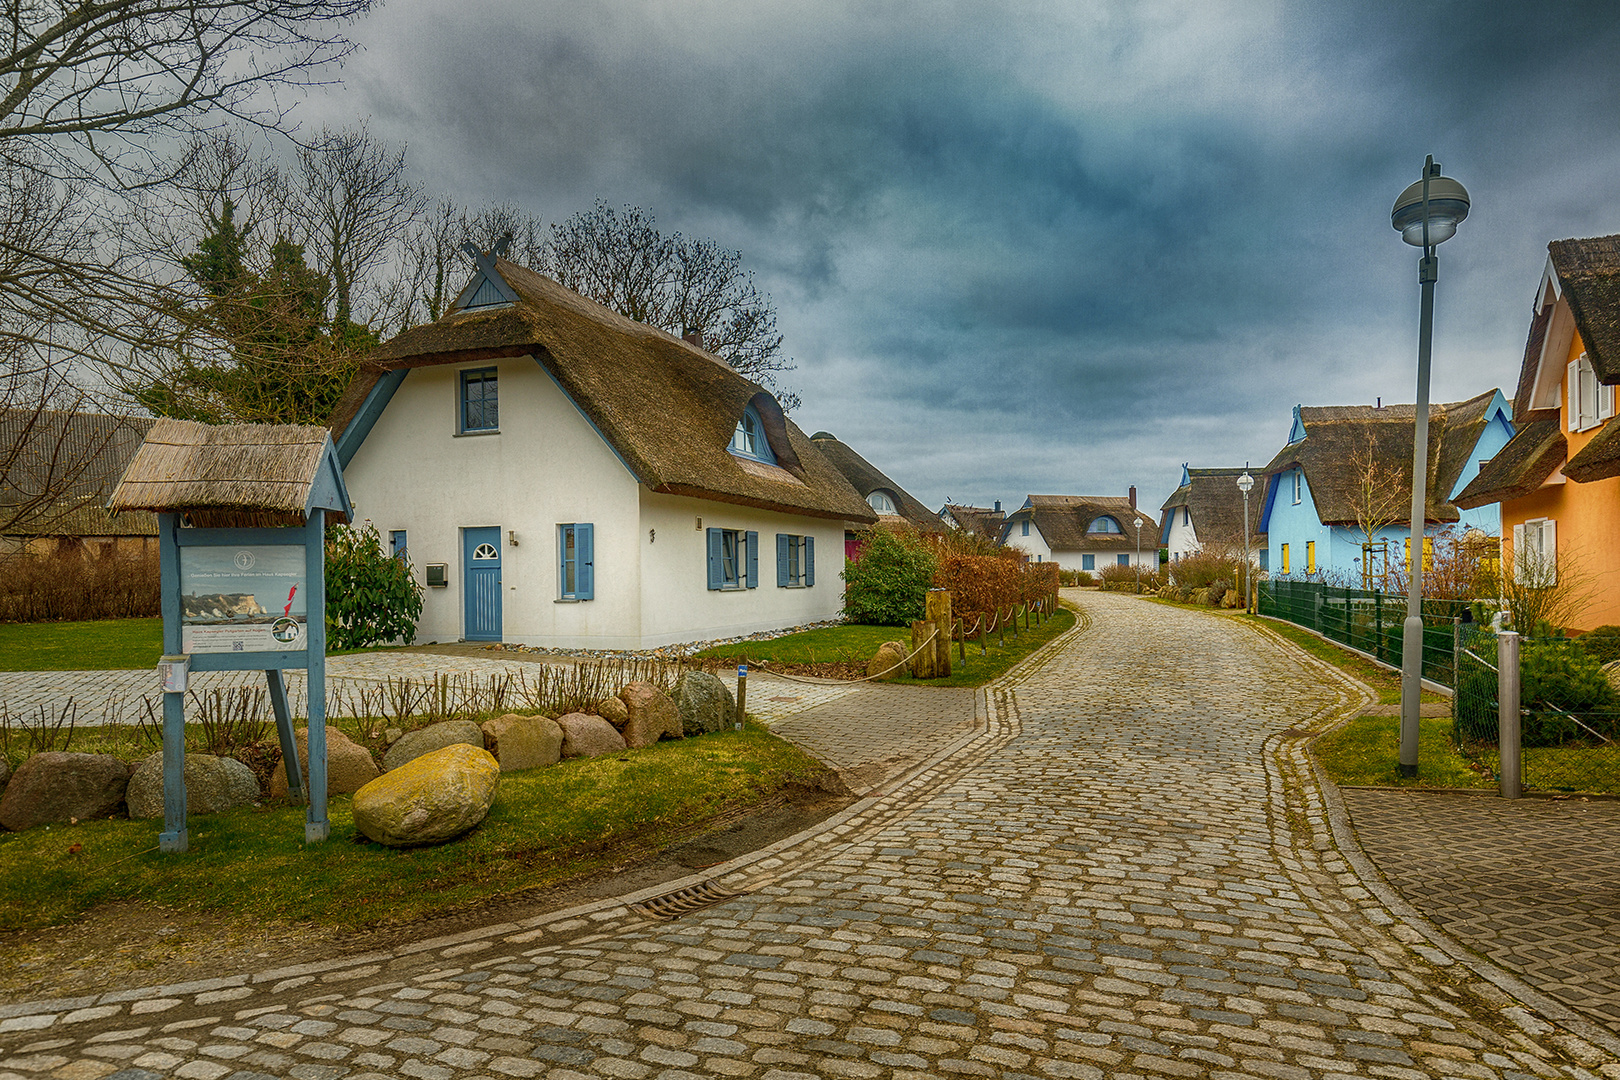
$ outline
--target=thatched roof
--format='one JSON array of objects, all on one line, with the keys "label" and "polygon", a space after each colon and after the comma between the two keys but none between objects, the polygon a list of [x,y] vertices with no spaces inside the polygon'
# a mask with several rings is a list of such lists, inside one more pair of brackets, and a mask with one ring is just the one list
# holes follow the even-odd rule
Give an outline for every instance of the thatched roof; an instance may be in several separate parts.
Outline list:
[{"label": "thatched roof", "polygon": [[[1235,481],[1248,469],[1242,468],[1189,468],[1185,469],[1187,483],[1178,488],[1162,506],[1161,526],[1168,527],[1170,513],[1183,507],[1188,508],[1194,532],[1201,545],[1231,545],[1241,548],[1244,537],[1243,509],[1245,500]],[[1249,535],[1251,542],[1265,538],[1260,526],[1264,504],[1266,477],[1257,469],[1251,472],[1256,484],[1249,494]]]},{"label": "thatched roof", "polygon": [[999,540],[1006,517],[1005,513],[999,509],[985,508],[948,504],[942,509],[941,516],[949,515],[963,531],[975,533],[991,540]]},{"label": "thatched roof", "polygon": [[1553,317],[1554,305],[1547,304],[1540,307],[1533,317],[1513,403],[1515,427],[1540,420],[1559,420],[1559,408],[1532,410],[1531,403],[1534,395],[1538,366],[1546,341],[1546,336]]},{"label": "thatched roof", "polygon": [[[1414,405],[1301,407],[1299,411],[1306,437],[1283,448],[1264,469],[1268,485],[1276,482],[1273,477],[1296,466],[1303,468],[1319,520],[1325,525],[1355,525],[1357,521],[1358,489],[1369,465],[1388,478],[1387,482],[1408,495],[1401,516],[1408,510],[1412,479],[1412,452],[1416,411]],[[1427,523],[1456,522],[1460,517],[1457,506],[1448,500],[1488,423],[1496,389],[1466,401],[1430,406],[1428,430]]]},{"label": "thatched roof", "polygon": [[[347,390],[334,417],[333,433],[340,434],[359,414],[368,395],[386,371],[532,356],[550,373],[642,484],[657,492],[691,496],[795,514],[867,523],[877,518],[839,472],[783,413],[772,395],[708,353],[664,331],[630,320],[528,269],[498,258],[493,266],[518,298],[517,303],[452,311],[434,323],[408,330],[380,346]],[[777,467],[749,461],[727,452],[737,423],[750,403],[760,414]]]},{"label": "thatched roof", "polygon": [[1600,381],[1611,384],[1620,382],[1620,234],[1595,238],[1555,241],[1549,244],[1549,255],[1587,354]]},{"label": "thatched roof", "polygon": [[90,412],[25,409],[0,409],[0,506],[0,519],[7,535],[139,536],[156,534],[156,520],[149,515],[128,515],[115,521],[102,507],[152,423],[152,419]]},{"label": "thatched roof", "polygon": [[885,524],[904,523],[924,532],[942,532],[946,526],[929,509],[851,448],[828,432],[820,431],[811,436],[812,443],[843,476],[864,500],[877,490],[887,492],[895,503],[899,515],[878,514],[878,521]]},{"label": "thatched roof", "polygon": [[336,520],[347,520],[349,502],[327,430],[316,426],[243,424],[216,426],[168,419],[155,421],[108,503],[109,511],[187,512],[197,525],[285,525],[303,521],[310,509],[323,508]]},{"label": "thatched roof", "polygon": [[1567,441],[1555,411],[1553,418],[1533,420],[1520,427],[1513,438],[1491,459],[1482,466],[1480,472],[1459,494],[1454,503],[1459,507],[1466,509],[1526,496],[1539,488],[1566,459]]},{"label": "thatched roof", "polygon": [[[1153,551],[1159,547],[1158,529],[1150,516],[1132,505],[1129,498],[1051,495],[1029,495],[1023,507],[1007,516],[1002,535],[1005,540],[1016,544],[1020,533],[1018,526],[1025,520],[1031,521],[1053,551],[1104,552],[1136,551],[1138,544],[1138,532],[1132,524],[1136,517],[1142,517],[1141,544],[1143,549]],[[1121,534],[1089,532],[1092,523],[1105,516],[1113,518],[1121,528]]]}]

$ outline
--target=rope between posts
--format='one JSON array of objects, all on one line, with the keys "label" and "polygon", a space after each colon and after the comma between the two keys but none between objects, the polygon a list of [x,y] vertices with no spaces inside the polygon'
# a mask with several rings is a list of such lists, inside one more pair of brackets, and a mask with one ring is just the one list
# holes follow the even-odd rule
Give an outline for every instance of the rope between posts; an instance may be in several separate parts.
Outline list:
[{"label": "rope between posts", "polygon": [[925,648],[931,644],[938,635],[937,627],[930,631],[929,636],[914,650],[899,662],[880,672],[850,680],[838,679],[834,680],[811,677],[797,676],[783,672],[774,671],[761,665],[754,665],[756,669],[781,679],[812,684],[862,682],[883,677],[906,665]]}]

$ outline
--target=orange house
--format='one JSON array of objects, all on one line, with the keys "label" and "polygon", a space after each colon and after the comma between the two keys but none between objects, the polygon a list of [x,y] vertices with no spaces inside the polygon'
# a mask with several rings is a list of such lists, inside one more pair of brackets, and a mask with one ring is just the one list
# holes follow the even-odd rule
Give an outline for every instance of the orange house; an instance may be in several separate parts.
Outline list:
[{"label": "orange house", "polygon": [[1517,433],[1454,501],[1461,508],[1500,502],[1504,572],[1525,575],[1580,574],[1592,587],[1592,599],[1570,630],[1620,623],[1620,423],[1616,423],[1616,383],[1620,383],[1620,236],[1554,241],[1536,300],[1513,408]]}]

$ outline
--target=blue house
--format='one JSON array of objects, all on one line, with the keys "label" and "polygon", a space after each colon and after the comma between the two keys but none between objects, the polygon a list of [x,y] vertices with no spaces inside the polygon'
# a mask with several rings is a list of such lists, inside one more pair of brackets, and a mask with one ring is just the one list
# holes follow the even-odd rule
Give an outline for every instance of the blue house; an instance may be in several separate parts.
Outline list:
[{"label": "blue house", "polygon": [[[1267,555],[1272,576],[1321,580],[1359,587],[1381,587],[1406,562],[1410,523],[1412,452],[1416,412],[1413,405],[1295,407],[1287,444],[1264,469],[1266,497],[1259,528],[1267,537]],[[1425,549],[1431,549],[1432,538],[1447,528],[1456,536],[1498,537],[1500,533],[1499,509],[1493,504],[1462,511],[1452,501],[1515,434],[1510,405],[1498,389],[1466,401],[1430,406]]]}]

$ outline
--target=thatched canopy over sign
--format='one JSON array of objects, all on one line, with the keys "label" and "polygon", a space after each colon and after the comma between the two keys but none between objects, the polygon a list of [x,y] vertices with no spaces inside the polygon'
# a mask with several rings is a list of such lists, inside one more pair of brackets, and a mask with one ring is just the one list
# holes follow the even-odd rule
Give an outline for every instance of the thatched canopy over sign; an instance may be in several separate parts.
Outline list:
[{"label": "thatched canopy over sign", "polygon": [[323,509],[333,519],[347,521],[353,510],[327,429],[316,426],[276,425],[212,425],[164,419],[153,424],[108,503],[110,511],[142,510],[190,515],[193,524],[202,527],[276,527],[302,524],[313,509]]}]

